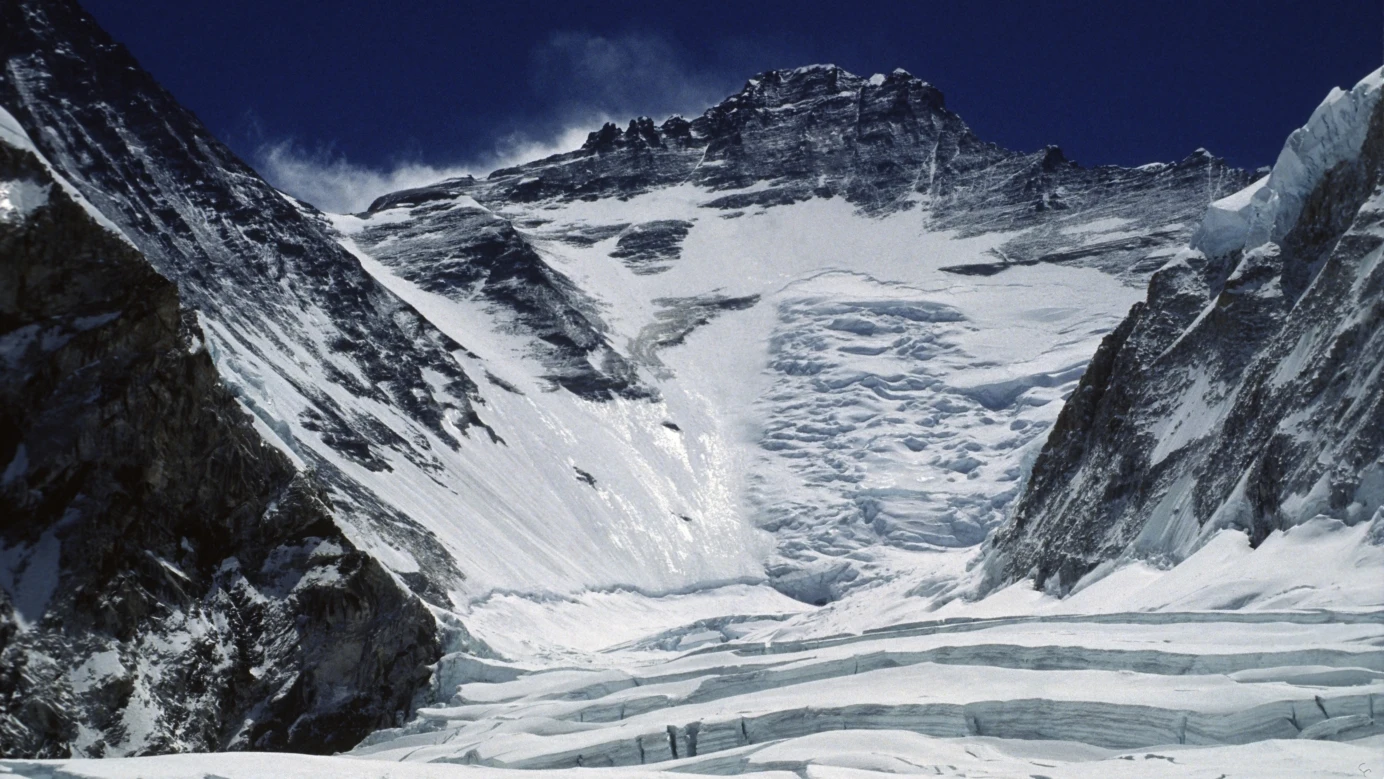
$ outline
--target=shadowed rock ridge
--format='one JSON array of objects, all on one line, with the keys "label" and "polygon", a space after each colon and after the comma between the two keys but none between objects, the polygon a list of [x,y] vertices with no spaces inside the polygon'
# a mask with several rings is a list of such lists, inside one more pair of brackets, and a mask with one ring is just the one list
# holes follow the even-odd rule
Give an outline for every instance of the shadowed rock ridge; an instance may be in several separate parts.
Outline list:
[{"label": "shadowed rock ridge", "polygon": [[[1197,219],[1208,201],[1249,183],[1246,175],[1200,149],[1179,163],[1127,169],[1113,166],[1086,168],[1068,160],[1055,145],[1026,155],[980,140],[959,116],[947,109],[940,90],[902,70],[865,79],[830,64],[764,72],[749,80],[743,89],[691,121],[675,116],[657,125],[645,116],[634,120],[623,130],[611,123],[591,134],[580,150],[493,172],[483,180],[467,177],[383,196],[372,204],[370,212],[466,193],[489,207],[511,202],[629,197],[662,186],[689,183],[728,193],[707,205],[727,210],[790,203],[814,197],[842,196],[868,213],[881,214],[926,203],[940,229],[954,228],[966,233],[1039,227],[1009,250],[1010,261],[1041,259],[1050,244],[1070,243],[1045,226],[1052,211],[1077,210],[1092,218],[1105,214],[1129,216],[1131,211],[1158,213],[1169,223]],[[1092,247],[1087,254],[1107,253],[1113,247]],[[762,183],[767,185],[753,192],[733,193]]]},{"label": "shadowed rock ridge", "polygon": [[[403,551],[431,571],[431,600],[464,577],[433,535],[343,469],[343,462],[377,473],[389,472],[391,457],[403,458],[425,470],[439,470],[439,455],[425,437],[446,446],[483,424],[475,411],[475,386],[450,354],[460,348],[368,275],[307,209],[276,191],[215,138],[72,0],[0,3],[0,104],[18,120],[43,156],[103,214],[123,230],[157,272],[176,283],[185,305],[198,310],[223,381],[282,444],[314,469],[333,499],[337,519],[350,525],[356,535]],[[339,397],[367,399],[376,414],[345,406]],[[413,429],[401,435],[393,418],[402,416]]]},{"label": "shadowed rock ridge", "polygon": [[[1147,297],[1103,343],[1051,433],[1009,525],[996,535],[989,565],[990,587],[1031,575],[1037,586],[1062,594],[1101,565],[1132,557],[1165,564],[1178,562],[1218,528],[1240,528],[1255,547],[1270,534],[1322,515],[1351,524],[1372,521],[1384,540],[1384,397],[1378,371],[1384,360],[1384,111],[1376,72],[1349,93],[1336,92],[1290,140],[1270,178],[1212,208],[1194,244],[1153,275]],[[1250,227],[1222,228],[1248,218]]]},{"label": "shadowed rock ridge", "polygon": [[7,464],[0,488],[0,547],[9,564],[0,599],[0,755],[45,757],[233,749],[327,752],[343,749],[407,712],[439,652],[437,631],[428,610],[340,533],[322,488],[264,440],[218,378],[194,316],[180,308],[177,291],[126,242],[98,224],[62,190],[34,154],[0,143],[0,180],[46,188],[48,201],[27,215],[0,220],[0,349],[6,364],[0,375],[0,460]]},{"label": "shadowed rock ridge", "polygon": [[[467,380],[447,351],[455,347],[379,286],[313,220],[242,165],[72,2],[0,3],[0,103],[27,133],[23,146],[5,146],[2,180],[28,182],[48,193],[45,206],[0,224],[0,337],[5,340],[0,433],[0,545],[4,569],[0,662],[0,753],[8,755],[109,755],[220,749],[337,751],[408,713],[443,642],[430,610],[398,582],[439,603],[459,573],[428,532],[387,507],[255,400],[253,363],[292,366],[311,353],[326,375],[313,382],[286,377],[307,406],[304,424],[362,467],[386,467],[381,450],[428,456],[384,426],[350,414],[322,390],[331,381],[408,412],[421,426],[474,425]],[[350,540],[371,530],[431,562],[428,575],[396,578]],[[127,236],[129,243],[97,224],[67,194],[68,183]],[[302,327],[302,316],[320,311],[339,336],[324,343]],[[219,347],[233,355],[219,379],[210,355]],[[453,388],[443,397],[415,392],[409,383],[435,385]],[[265,439],[270,437],[303,462],[296,463]],[[181,312],[180,297],[204,316]]]}]

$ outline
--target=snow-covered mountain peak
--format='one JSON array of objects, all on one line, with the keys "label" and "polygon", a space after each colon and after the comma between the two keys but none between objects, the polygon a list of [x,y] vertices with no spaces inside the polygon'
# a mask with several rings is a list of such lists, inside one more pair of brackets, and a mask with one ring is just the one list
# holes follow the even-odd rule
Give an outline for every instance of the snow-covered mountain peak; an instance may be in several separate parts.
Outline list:
[{"label": "snow-covered mountain peak", "polygon": [[[329,215],[275,191],[232,155],[67,0],[0,3],[0,131],[23,137],[148,259],[106,237],[98,252],[48,251],[93,230],[54,178],[48,202],[13,188],[0,232],[39,227],[59,202],[70,214],[15,264],[39,283],[0,285],[0,304],[22,308],[93,292],[80,315],[1,334],[0,355],[77,376],[69,405],[25,400],[61,425],[90,420],[91,438],[163,446],[114,471],[119,496],[174,497],[144,520],[66,523],[67,489],[32,503],[57,453],[15,447],[8,412],[0,419],[1,499],[22,501],[23,526],[0,525],[0,656],[37,658],[23,673],[0,673],[0,738],[90,755],[211,745],[334,749],[381,725],[357,756],[539,768],[679,761],[694,772],[875,766],[991,774],[1001,746],[1007,775],[1074,775],[1050,761],[1122,766],[1106,749],[1372,733],[1381,669],[1378,582],[1384,532],[1379,308],[1383,130],[1367,129],[1360,154],[1319,176],[1282,240],[1219,259],[1186,247],[1208,204],[1245,189],[1249,177],[1202,150],[1171,164],[1083,167],[1052,146],[1020,153],[979,140],[930,85],[902,71],[862,78],[831,65],[768,72],[694,119],[641,117],[597,129],[580,148],[526,165],[385,195],[360,215]],[[152,333],[160,337],[162,381],[129,380],[135,402],[80,386],[93,353]],[[159,290],[153,320],[105,302],[122,284],[75,285],[47,272],[46,251],[84,280],[121,267]],[[1349,136],[1343,92],[1271,178],[1291,194],[1291,165],[1324,158],[1311,138]],[[988,576],[1013,585],[978,603],[955,597]],[[1239,761],[1245,753],[1180,750],[1175,760]],[[152,761],[133,773],[224,773]],[[49,182],[27,161],[0,180]],[[212,455],[168,457],[170,440]],[[197,316],[179,317],[173,285]]]},{"label": "snow-covered mountain peak", "polygon": [[867,88],[876,88],[886,84],[914,83],[935,90],[940,105],[940,92],[898,67],[886,75],[880,73],[865,79],[834,65],[812,65],[790,69],[777,69],[762,72],[748,80],[740,92],[719,104],[724,106],[744,97],[752,97],[762,102],[765,107],[778,107],[807,100],[837,96],[846,93],[860,94]]},{"label": "snow-covered mountain peak", "polygon": [[1307,123],[1290,135],[1269,174],[1243,190],[1211,205],[1192,245],[1215,257],[1239,249],[1247,250],[1271,241],[1279,241],[1296,222],[1305,200],[1326,174],[1338,165],[1358,158],[1371,127],[1371,119],[1384,85],[1384,68],[1369,74],[1348,91],[1335,87],[1312,114]]},{"label": "snow-covered mountain peak", "polygon": [[[690,121],[676,115],[658,124],[648,117],[633,118],[625,128],[612,122],[591,133],[580,149],[489,174],[486,181],[506,189],[506,199],[534,200],[626,194],[653,186],[691,179],[717,189],[742,188],[758,180],[793,179],[794,199],[802,192],[835,190],[854,151],[862,144],[879,149],[865,156],[924,157],[921,146],[929,143],[943,154],[955,143],[940,136],[970,135],[962,122],[947,111],[940,91],[900,69],[876,79],[864,79],[832,65],[767,71],[748,80],[743,88]],[[586,186],[572,192],[562,180],[582,178]],[[910,182],[894,183],[896,201]],[[877,174],[886,173],[887,161],[879,161]],[[962,144],[984,147],[971,139]],[[593,177],[593,168],[606,172]]]},{"label": "snow-covered mountain peak", "polygon": [[[728,521],[770,531],[780,552],[767,569],[778,588],[806,601],[829,600],[898,564],[895,554],[977,544],[1000,519],[1063,391],[1077,377],[1094,341],[1134,301],[1138,286],[1188,234],[1207,203],[1244,184],[1243,174],[1206,155],[1151,169],[1081,168],[1054,146],[1024,155],[984,143],[943,106],[940,92],[901,70],[871,81],[832,66],[764,72],[698,118],[606,124],[578,150],[494,173],[386,195],[343,236],[376,276],[418,306],[427,292],[434,322],[472,323],[469,329],[443,326],[479,360],[467,370],[529,395],[554,388],[617,407],[651,404],[671,423],[623,445],[622,464],[645,462],[668,429],[679,431],[684,446],[716,444],[715,472],[690,470],[675,504],[732,507]],[[1016,283],[1042,290],[1048,306],[1019,337],[995,310],[1031,310],[1032,294],[1009,300]],[[551,466],[555,475],[575,468],[601,485],[626,481],[589,462],[581,442]],[[650,492],[636,499],[626,491],[622,498],[648,515],[697,516]],[[707,564],[744,573],[743,559],[696,547]],[[496,422],[496,433],[513,447],[525,428],[514,416]],[[549,439],[545,457],[565,448]]]}]

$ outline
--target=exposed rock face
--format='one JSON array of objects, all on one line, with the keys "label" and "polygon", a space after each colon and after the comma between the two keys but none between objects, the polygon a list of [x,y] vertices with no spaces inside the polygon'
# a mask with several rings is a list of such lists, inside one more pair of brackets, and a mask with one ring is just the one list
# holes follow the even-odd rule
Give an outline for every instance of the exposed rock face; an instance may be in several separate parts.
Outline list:
[{"label": "exposed rock face", "polygon": [[335,751],[406,714],[440,652],[438,630],[426,607],[341,534],[322,488],[264,440],[219,379],[193,315],[180,308],[177,290],[123,239],[95,222],[31,151],[0,142],[0,188],[30,192],[28,207],[0,209],[0,457],[0,561],[0,754],[7,756],[113,755],[224,749]]},{"label": "exposed rock face", "polygon": [[[1137,264],[1150,250],[1185,240],[1208,202],[1248,184],[1247,175],[1201,149],[1177,164],[1155,164],[1129,169],[1107,166],[1086,169],[1068,160],[1056,146],[1027,155],[980,141],[959,116],[947,109],[939,89],[901,70],[866,80],[832,65],[763,72],[738,92],[691,122],[675,116],[656,126],[649,118],[634,119],[624,131],[611,123],[591,134],[582,149],[515,168],[497,170],[482,181],[469,177],[383,197],[371,205],[372,213],[423,199],[446,199],[463,193],[490,207],[553,200],[624,198],[660,187],[689,183],[715,190],[753,190],[728,194],[705,205],[727,210],[791,203],[815,197],[842,196],[868,213],[879,214],[926,205],[938,229],[955,229],[964,234],[1032,228],[1007,246],[994,264],[957,267],[957,273],[994,273],[1013,263],[1060,262],[1147,274],[1157,267]],[[1109,217],[1134,220],[1141,235],[1085,245],[1060,231],[1074,213],[1086,220]]]},{"label": "exposed rock face", "polygon": [[1334,92],[1304,127],[1293,135],[1269,178],[1212,207],[1194,243],[1153,275],[1147,298],[1103,344],[1053,430],[1010,525],[996,537],[990,572],[997,583],[1032,575],[1039,586],[1062,593],[1099,565],[1126,555],[1176,562],[1212,530],[1242,528],[1255,546],[1271,533],[1323,514],[1351,524],[1376,518],[1384,498],[1384,305],[1384,175],[1384,104],[1379,99],[1381,75],[1378,71],[1348,93]]},{"label": "exposed rock face", "polygon": [[394,208],[425,203],[411,210],[413,218],[388,230],[368,230],[355,239],[359,246],[425,291],[465,299],[478,295],[488,301],[491,316],[535,337],[533,349],[553,383],[581,397],[600,401],[615,397],[640,398],[653,396],[653,390],[640,382],[633,366],[610,346],[595,305],[561,273],[548,265],[510,223],[481,207],[450,202],[429,203],[425,196],[410,200],[406,193],[389,201]]},{"label": "exposed rock face", "polygon": [[616,248],[610,256],[623,260],[635,273],[643,275],[659,273],[668,270],[669,262],[677,259],[680,254],[680,244],[686,237],[693,223],[680,220],[659,220],[632,226],[619,237]]},{"label": "exposed rock face", "polygon": [[277,192],[226,148],[164,90],[72,0],[0,3],[0,104],[13,114],[48,161],[127,235],[159,273],[176,283],[185,303],[201,313],[208,345],[224,381],[287,449],[317,471],[350,535],[364,545],[392,548],[412,562],[404,571],[428,570],[418,581],[426,597],[441,603],[464,577],[433,534],[382,498],[370,475],[387,473],[404,463],[427,474],[441,470],[440,458],[479,422],[473,407],[475,387],[450,354],[459,347],[374,281],[306,209]]}]

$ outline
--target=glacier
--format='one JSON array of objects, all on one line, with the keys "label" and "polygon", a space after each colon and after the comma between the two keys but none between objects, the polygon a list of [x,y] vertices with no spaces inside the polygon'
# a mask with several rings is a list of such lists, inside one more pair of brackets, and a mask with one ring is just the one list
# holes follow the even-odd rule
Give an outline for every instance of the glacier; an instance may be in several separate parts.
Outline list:
[{"label": "glacier", "polygon": [[[1103,496],[1121,450],[1058,469],[1062,436],[1100,437],[1074,421],[1093,385],[1123,375],[1137,397],[1146,378],[1108,355],[1146,317],[1151,355],[1188,355],[1173,392],[1153,398],[1131,450],[1158,474],[1179,467],[1233,418],[1236,378],[1200,370],[1193,347],[1224,294],[1274,307],[1254,327],[1291,323],[1262,360],[1268,387],[1293,385],[1320,355],[1327,325],[1372,343],[1375,248],[1347,256],[1334,246],[1374,241],[1374,190],[1331,212],[1308,270],[1281,270],[1297,225],[1320,219],[1319,194],[1376,143],[1380,72],[1328,97],[1259,180],[1204,151],[1133,169],[1075,164],[1056,147],[1016,153],[978,139],[933,86],[901,70],[863,78],[829,65],[761,73],[701,116],[603,126],[578,149],[515,167],[385,195],[360,214],[333,214],[276,191],[240,162],[68,2],[26,3],[1,37],[0,131],[37,151],[76,202],[177,286],[201,333],[197,342],[259,437],[318,490],[339,540],[379,566],[380,588],[409,597],[408,617],[435,625],[391,698],[412,698],[405,711],[378,712],[364,740],[342,755],[146,755],[167,750],[107,728],[108,760],[93,760],[94,727],[68,759],[0,761],[0,769],[26,776],[511,775],[520,770],[837,776],[894,773],[973,776],[1347,775],[1384,754],[1376,712],[1384,694],[1383,471],[1363,466],[1345,505],[1329,511],[1334,481],[1293,493],[1292,521],[1232,520],[1236,500],[1213,519],[1191,523],[1194,481],[1170,479],[1143,513],[1086,553],[1076,543],[1100,523],[1043,497]],[[123,645],[115,658],[91,648],[54,686],[79,693],[73,716],[98,723],[106,710],[87,691],[117,688],[152,658]],[[0,578],[28,628],[62,620],[11,580]],[[11,555],[58,557],[56,593],[72,567],[58,528],[47,545]],[[1361,371],[1342,397],[1371,399],[1378,372]],[[44,199],[10,186],[15,213],[43,213]],[[1336,312],[1307,321],[1299,312],[1334,294]]]}]

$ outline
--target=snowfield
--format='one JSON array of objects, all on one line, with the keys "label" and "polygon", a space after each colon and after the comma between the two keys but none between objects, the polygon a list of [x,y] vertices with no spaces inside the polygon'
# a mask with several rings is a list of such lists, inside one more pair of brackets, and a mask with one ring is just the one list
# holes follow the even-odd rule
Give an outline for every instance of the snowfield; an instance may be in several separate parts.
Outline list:
[{"label": "snowfield", "polygon": [[[617,586],[654,594],[763,578],[763,560],[776,547],[799,571],[779,587],[808,602],[831,600],[855,581],[889,574],[904,553],[977,545],[1000,520],[1031,458],[1099,340],[1143,294],[1136,286],[1098,270],[1047,264],[1018,267],[994,276],[962,276],[941,269],[976,262],[1012,235],[988,234],[966,238],[932,228],[925,208],[870,218],[842,199],[821,199],[728,215],[704,205],[727,194],[684,184],[621,201],[573,202],[497,212],[515,224],[543,222],[523,236],[586,294],[616,343],[660,393],[658,400],[577,401],[550,388],[524,336],[485,298],[429,293],[370,255],[373,245],[407,256],[394,231],[407,222],[404,206],[361,217],[334,217],[343,241],[369,272],[466,349],[457,356],[469,374],[491,377],[479,415],[504,443],[480,435],[462,439],[458,459],[444,461],[450,476],[399,488],[404,462],[376,480],[400,511],[426,522],[464,560],[471,600],[495,590],[559,594]],[[658,274],[642,273],[615,258],[621,225],[664,221],[691,224],[676,260]],[[481,209],[464,195],[444,209]],[[569,240],[580,233],[610,236],[592,243]],[[436,220],[439,203],[416,209]],[[534,473],[543,474],[544,490],[530,489]],[[428,499],[443,484],[452,495]],[[561,553],[544,545],[561,538]]]},{"label": "snowfield", "polygon": [[[1384,760],[1384,735],[1375,718],[1384,701],[1384,595],[1378,583],[1384,559],[1378,523],[1351,527],[1325,519],[1299,526],[1251,551],[1242,534],[1225,531],[1184,563],[1165,571],[1137,563],[1121,567],[1063,600],[1018,585],[975,602],[928,594],[930,581],[965,579],[967,551],[933,552],[931,565],[856,590],[827,607],[811,608],[763,586],[741,585],[660,598],[622,590],[543,600],[515,595],[493,597],[474,609],[467,625],[506,658],[456,653],[442,658],[435,675],[435,702],[404,727],[377,733],[348,755],[331,758],[249,754],[0,763],[21,776],[42,777],[501,776],[561,769],[612,777],[731,773],[822,776],[909,774],[964,777],[1346,776]],[[1303,577],[1303,559],[1320,566],[1320,578]]]},{"label": "snowfield", "polygon": [[[666,146],[658,164],[693,166],[685,177],[595,196],[523,194],[601,156],[569,153],[524,168],[387,196],[362,215],[327,215],[291,198],[293,223],[348,264],[344,282],[313,266],[279,268],[277,284],[237,280],[203,295],[224,308],[199,312],[208,352],[265,439],[323,477],[347,537],[410,587],[438,620],[442,656],[411,710],[346,753],[328,757],[258,753],[0,762],[0,773],[39,778],[521,777],[558,770],[604,779],[700,774],[845,779],[894,774],[965,777],[1362,777],[1384,773],[1384,508],[1342,519],[1311,512],[1252,548],[1245,532],[1163,516],[1123,555],[1099,565],[1060,598],[1024,579],[992,590],[988,539],[1009,517],[1045,441],[1102,342],[1145,297],[1149,275],[1204,251],[1281,239],[1323,172],[1360,150],[1379,72],[1351,92],[1335,92],[1289,143],[1271,175],[1226,198],[1209,153],[1137,169],[1078,169],[1053,148],[1023,156],[978,142],[925,83],[900,72],[864,80],[824,65],[753,81],[723,105],[761,117],[845,109],[868,91],[897,87],[932,109],[930,159],[909,157],[904,196],[862,202],[855,178],[835,189],[782,176],[732,186],[705,178],[730,164],[692,145]],[[1157,426],[1154,467],[1221,422],[1218,400],[1189,374],[1190,395]],[[22,219],[47,197],[23,182],[0,181],[0,220]],[[54,575],[1,583],[29,608],[58,585]],[[755,108],[779,88],[831,78],[828,94]],[[91,689],[123,678],[121,663],[90,660],[74,673]],[[592,133],[592,139],[673,138],[673,122]],[[20,554],[57,563],[56,549],[0,550],[0,565]],[[1177,209],[1215,202],[1200,228]],[[0,136],[32,143],[2,109]],[[380,370],[391,358],[409,364],[408,381]],[[370,303],[337,310],[338,287]],[[938,167],[946,143],[961,173]],[[990,203],[1015,190],[1032,202]],[[1152,191],[1158,207],[1128,206]],[[1384,495],[1377,477],[1360,494]]]}]

